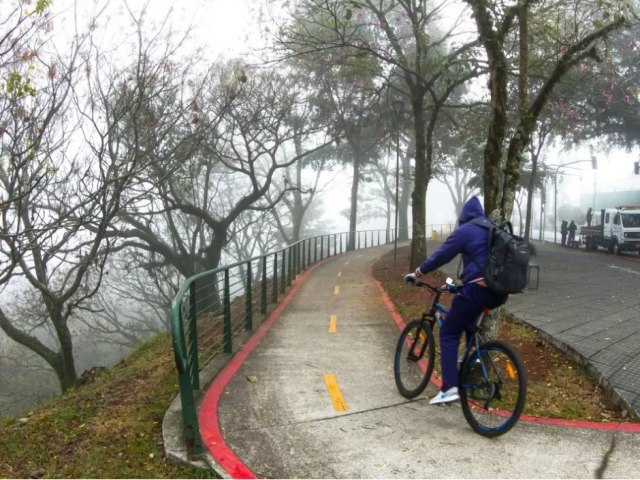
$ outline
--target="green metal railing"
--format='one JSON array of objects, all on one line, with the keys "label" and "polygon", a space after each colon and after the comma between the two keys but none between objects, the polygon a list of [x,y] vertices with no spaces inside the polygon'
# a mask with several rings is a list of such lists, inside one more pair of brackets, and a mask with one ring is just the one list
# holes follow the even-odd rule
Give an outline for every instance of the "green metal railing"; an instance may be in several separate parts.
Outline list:
[{"label": "green metal railing", "polygon": [[[189,456],[196,457],[203,453],[195,401],[196,392],[200,390],[200,368],[219,354],[232,354],[234,350],[234,339],[248,331],[253,330],[256,317],[264,318],[285,293],[297,275],[311,265],[330,257],[346,252],[351,242],[352,249],[361,249],[393,243],[395,230],[367,230],[318,236],[300,241],[281,250],[198,274],[186,280],[172,302],[171,323],[174,354],[178,372],[182,411],[184,438]],[[452,226],[447,226],[446,232],[440,225],[439,232],[442,237],[451,231]],[[438,229],[426,230],[437,237]]]},{"label": "green metal railing", "polygon": [[197,456],[202,454],[203,448],[199,432],[197,413],[195,405],[195,391],[200,390],[199,368],[220,353],[231,354],[234,350],[234,339],[245,331],[252,330],[256,316],[266,317],[270,306],[277,303],[298,274],[309,266],[325,259],[345,252],[351,239],[355,249],[365,248],[391,243],[394,233],[386,230],[357,231],[352,238],[349,233],[325,235],[302,240],[281,250],[198,274],[185,281],[172,303],[172,330],[174,354],[178,371],[185,441],[190,455]]}]

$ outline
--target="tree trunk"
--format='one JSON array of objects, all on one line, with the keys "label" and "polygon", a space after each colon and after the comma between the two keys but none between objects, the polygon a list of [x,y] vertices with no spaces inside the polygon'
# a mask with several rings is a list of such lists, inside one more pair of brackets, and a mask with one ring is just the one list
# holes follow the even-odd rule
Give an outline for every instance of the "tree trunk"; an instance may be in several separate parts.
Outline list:
[{"label": "tree trunk", "polygon": [[411,270],[421,263],[425,258],[427,254],[425,225],[426,217],[426,193],[428,177],[427,167],[424,112],[423,103],[424,94],[419,94],[414,92],[412,96],[412,108],[414,117],[415,139],[415,182],[412,195],[413,231],[411,246],[411,259],[408,268]]},{"label": "tree trunk", "polygon": [[361,166],[360,152],[354,149],[353,176],[351,190],[351,205],[350,212],[349,233],[350,231],[347,250],[354,250],[356,246],[357,213],[358,192],[360,177],[360,164]]},{"label": "tree trunk", "polygon": [[76,385],[78,377],[73,356],[71,343],[69,345],[63,348],[60,353],[60,357],[59,367],[54,367],[57,376],[61,387],[62,392],[66,392],[70,388]]},{"label": "tree trunk", "polygon": [[400,192],[401,192],[399,202],[399,241],[407,241],[409,238],[408,211],[411,190],[410,167],[410,162],[409,155],[405,155],[402,159],[402,165],[400,183],[401,187]]},{"label": "tree trunk", "polygon": [[524,238],[529,240],[531,236],[532,222],[532,217],[533,197],[535,185],[537,174],[537,170],[538,154],[534,152],[532,155],[532,170],[530,178],[528,183],[527,190],[527,199],[526,212],[525,231]]}]

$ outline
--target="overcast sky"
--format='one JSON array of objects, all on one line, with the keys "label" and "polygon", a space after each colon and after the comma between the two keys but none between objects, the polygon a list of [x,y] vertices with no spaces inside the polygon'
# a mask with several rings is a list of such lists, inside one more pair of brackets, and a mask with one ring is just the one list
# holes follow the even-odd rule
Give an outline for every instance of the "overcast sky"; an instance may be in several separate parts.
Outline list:
[{"label": "overcast sky", "polygon": [[157,30],[166,17],[174,30],[184,32],[191,26],[192,30],[189,41],[193,46],[204,46],[214,59],[221,54],[225,56],[238,55],[250,49],[251,44],[255,45],[259,38],[257,21],[259,1],[253,0],[126,0],[56,0],[52,7],[55,14],[54,28],[57,34],[64,37],[74,32],[76,22],[78,30],[82,33],[87,31],[91,18],[96,18],[95,27],[96,32],[105,33],[107,38],[116,43],[126,43],[131,23],[126,4],[136,16],[147,6],[146,24],[150,32]]},{"label": "overcast sky", "polygon": [[[269,25],[265,24],[277,8],[277,1],[245,0],[128,0],[127,5],[137,14],[147,4],[149,31],[157,29],[162,21],[168,17],[173,29],[183,31],[192,24],[192,32],[188,38],[189,45],[205,47],[208,58],[244,56],[248,60],[253,59],[248,56],[264,45],[259,32]],[[585,146],[571,151],[562,151],[559,147],[547,149],[546,160],[547,165],[558,165],[583,160],[588,160],[562,169],[566,174],[558,185],[559,199],[577,205],[581,194],[593,191],[595,179],[596,188],[600,191],[640,189],[640,176],[633,175],[633,162],[640,160],[638,149],[629,152],[604,146],[596,147],[594,152],[598,160],[598,171],[591,169],[589,146]],[[89,18],[100,12],[95,27],[104,34],[103,41],[124,44],[127,40],[127,25],[131,24],[124,0],[102,0],[95,3],[91,0],[57,0],[52,3],[58,17],[54,24],[57,33],[63,37],[75,31],[74,4],[78,11],[78,29],[82,32],[88,28]],[[445,188],[432,181],[428,198],[441,205],[443,199],[448,197]],[[340,211],[349,198],[344,192],[350,190],[342,187],[338,189],[339,195],[329,196],[337,206],[327,203],[325,207]],[[453,213],[453,207],[429,213],[428,223],[446,222]],[[339,215],[335,213],[331,217],[339,219]],[[261,9],[267,9],[267,15]]]}]

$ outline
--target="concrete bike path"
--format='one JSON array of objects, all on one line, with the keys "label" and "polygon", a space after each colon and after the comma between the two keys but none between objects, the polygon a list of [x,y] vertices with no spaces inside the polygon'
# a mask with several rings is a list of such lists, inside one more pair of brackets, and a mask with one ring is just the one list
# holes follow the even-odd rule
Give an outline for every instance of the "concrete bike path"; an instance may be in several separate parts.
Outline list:
[{"label": "concrete bike path", "polygon": [[369,267],[378,256],[388,251],[390,247],[379,247],[349,253],[326,261],[298,279],[289,297],[276,314],[216,378],[207,392],[200,413],[202,435],[215,461],[216,470],[224,477],[307,478],[588,478],[602,477],[631,478],[640,477],[640,433],[563,427],[522,421],[509,433],[496,439],[486,439],[474,433],[465,421],[459,406],[443,407],[429,406],[425,399],[436,392],[432,385],[415,401],[407,401],[397,392],[392,373],[393,356],[399,328],[385,301],[382,290],[371,277]]}]

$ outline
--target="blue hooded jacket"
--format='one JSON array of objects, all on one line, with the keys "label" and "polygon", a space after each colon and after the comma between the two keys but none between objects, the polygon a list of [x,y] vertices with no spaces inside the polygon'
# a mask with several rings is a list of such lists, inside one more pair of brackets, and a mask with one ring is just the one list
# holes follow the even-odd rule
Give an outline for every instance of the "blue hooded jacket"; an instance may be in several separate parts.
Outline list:
[{"label": "blue hooded jacket", "polygon": [[481,226],[468,222],[473,219],[480,219],[485,223],[490,224],[489,220],[484,216],[483,208],[478,198],[474,196],[465,203],[459,217],[459,225],[438,249],[420,265],[420,272],[427,273],[434,270],[446,264],[455,258],[457,254],[462,254],[463,268],[461,279],[464,284],[483,277],[482,269],[487,265],[489,252],[488,243],[488,230]]}]

